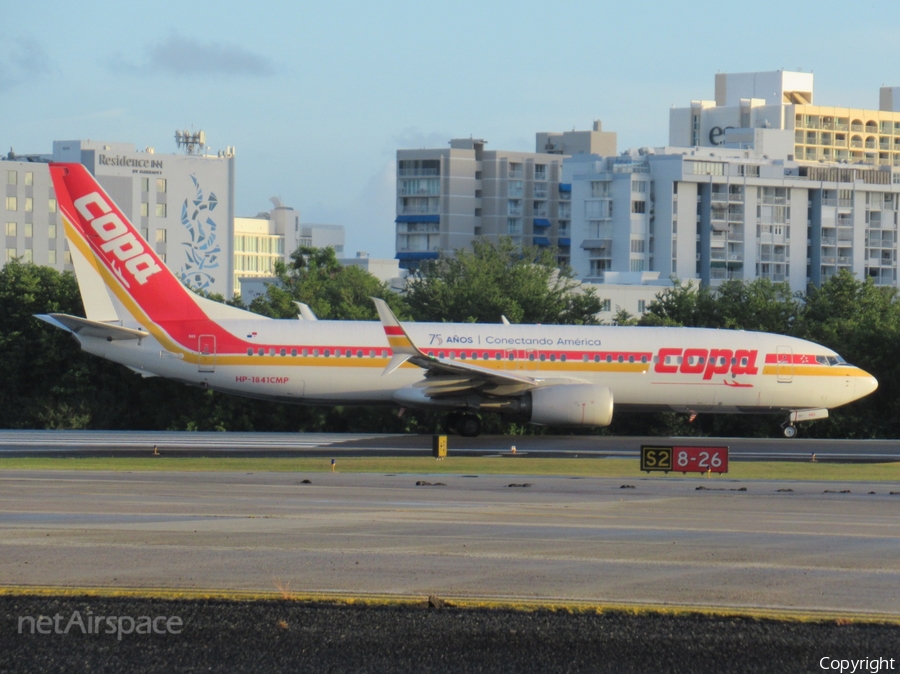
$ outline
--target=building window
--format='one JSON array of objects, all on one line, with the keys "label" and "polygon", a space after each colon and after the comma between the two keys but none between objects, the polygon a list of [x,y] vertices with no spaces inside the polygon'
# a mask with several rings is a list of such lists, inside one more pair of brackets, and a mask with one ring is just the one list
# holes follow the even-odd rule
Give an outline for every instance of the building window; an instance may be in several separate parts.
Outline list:
[{"label": "building window", "polygon": [[547,180],[547,166],[542,164],[535,164],[535,180],[539,180],[543,181]]},{"label": "building window", "polygon": [[642,214],[646,212],[646,201],[632,201],[632,207],[631,212],[637,214]]},{"label": "building window", "polygon": [[17,185],[17,171],[11,170],[8,172],[8,176],[7,185]]},{"label": "building window", "polygon": [[635,272],[643,271],[644,267],[644,260],[640,259],[632,259],[630,262],[630,271]]},{"label": "building window", "polygon": [[29,172],[25,172],[25,186],[32,186],[33,184],[33,172],[27,171]]},{"label": "building window", "polygon": [[140,206],[140,216],[144,217],[148,217],[149,215],[149,203],[145,202],[142,202]]},{"label": "building window", "polygon": [[51,265],[55,265],[57,262],[57,251],[55,250],[49,250],[48,253],[48,263]]},{"label": "building window", "polygon": [[591,198],[601,198],[608,197],[609,193],[609,183],[605,181],[591,181]]},{"label": "building window", "polygon": [[72,263],[72,259],[71,252],[69,251],[65,251],[63,256],[65,265],[71,265]]},{"label": "building window", "polygon": [[6,222],[6,236],[16,236],[17,232],[17,223],[13,222]]},{"label": "building window", "polygon": [[632,191],[636,193],[647,193],[647,187],[648,183],[645,181],[637,181],[632,184]]},{"label": "building window", "polygon": [[33,223],[24,223],[24,234],[25,238],[33,238]]},{"label": "building window", "polygon": [[24,207],[24,211],[27,212],[32,212],[33,210],[33,198],[29,197],[26,197],[25,200]]},{"label": "building window", "polygon": [[48,201],[48,212],[51,213],[56,213],[57,211],[57,202],[55,198],[50,198]]},{"label": "building window", "polygon": [[611,300],[609,299],[604,299],[601,303],[601,312],[610,312],[611,310]]},{"label": "building window", "polygon": [[141,191],[145,193],[149,193],[149,178],[142,178],[141,181]]},{"label": "building window", "polygon": [[638,301],[638,312],[641,313],[645,313],[646,311],[646,300],[642,299]]},{"label": "building window", "polygon": [[54,224],[50,224],[48,227],[48,240],[55,240],[57,237],[57,226]]},{"label": "building window", "polygon": [[165,243],[167,240],[166,229],[157,229],[155,233],[155,241],[158,243]]},{"label": "building window", "polygon": [[167,189],[167,183],[166,179],[160,178],[156,178],[156,189],[157,193],[166,193]]},{"label": "building window", "polygon": [[17,197],[13,196],[6,196],[6,211],[17,211],[18,206]]},{"label": "building window", "polygon": [[156,217],[165,218],[167,214],[166,204],[156,204],[155,211]]},{"label": "building window", "polygon": [[33,250],[29,248],[24,250],[23,258],[23,262],[29,263],[33,262]]},{"label": "building window", "polygon": [[16,254],[16,248],[6,248],[6,261],[11,262],[16,259],[17,255]]},{"label": "building window", "polygon": [[724,175],[724,163],[720,162],[699,162],[694,161],[686,163],[692,164],[692,173],[696,175]]}]

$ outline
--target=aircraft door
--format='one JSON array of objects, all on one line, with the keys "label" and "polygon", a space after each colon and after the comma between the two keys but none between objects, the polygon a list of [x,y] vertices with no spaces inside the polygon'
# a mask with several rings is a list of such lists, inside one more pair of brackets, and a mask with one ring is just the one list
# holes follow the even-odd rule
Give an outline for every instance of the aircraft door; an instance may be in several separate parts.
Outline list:
[{"label": "aircraft door", "polygon": [[794,368],[793,363],[793,355],[792,348],[788,346],[778,346],[776,356],[776,365],[777,381],[780,383],[788,383],[792,382]]},{"label": "aircraft door", "polygon": [[198,339],[198,372],[215,372],[216,347],[215,335],[200,335]]}]

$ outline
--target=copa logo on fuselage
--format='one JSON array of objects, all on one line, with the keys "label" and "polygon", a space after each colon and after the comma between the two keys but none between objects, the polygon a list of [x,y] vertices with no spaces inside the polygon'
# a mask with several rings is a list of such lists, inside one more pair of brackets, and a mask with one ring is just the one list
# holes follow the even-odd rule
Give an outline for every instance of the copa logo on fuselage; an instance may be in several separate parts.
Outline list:
[{"label": "copa logo on fuselage", "polygon": [[113,253],[117,259],[123,262],[125,267],[140,285],[145,284],[150,276],[162,270],[140,240],[136,237],[113,209],[96,191],[76,199],[74,204],[79,213],[90,225],[93,231],[102,241],[99,248],[106,253]]},{"label": "copa logo on fuselage", "polygon": [[687,349],[673,348],[663,348],[658,351],[657,361],[653,371],[663,374],[702,374],[704,380],[709,380],[715,375],[725,374],[740,375],[754,375],[758,373],[757,362],[758,350],[744,350],[691,348]]}]

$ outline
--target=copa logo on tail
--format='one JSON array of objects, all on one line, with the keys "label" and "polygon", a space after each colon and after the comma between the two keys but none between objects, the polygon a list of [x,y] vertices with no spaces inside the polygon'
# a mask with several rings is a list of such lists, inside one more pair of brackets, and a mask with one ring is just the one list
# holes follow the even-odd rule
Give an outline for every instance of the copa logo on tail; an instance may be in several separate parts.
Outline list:
[{"label": "copa logo on tail", "polygon": [[[106,253],[113,253],[117,259],[124,263],[125,267],[140,285],[144,285],[151,276],[162,270],[138,238],[133,234],[105,200],[96,191],[74,200],[74,204],[80,215],[88,222],[95,233],[102,239],[101,250]],[[119,271],[114,268],[119,277],[127,284]]]}]

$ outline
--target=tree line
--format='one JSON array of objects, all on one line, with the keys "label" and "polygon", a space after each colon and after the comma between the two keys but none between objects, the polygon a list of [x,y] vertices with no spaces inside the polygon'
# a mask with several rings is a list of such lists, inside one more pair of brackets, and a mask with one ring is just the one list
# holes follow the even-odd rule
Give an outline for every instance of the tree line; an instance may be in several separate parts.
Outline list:
[{"label": "tree line", "polygon": [[[443,430],[444,414],[386,407],[298,406],[236,397],[152,377],[144,378],[128,369],[82,352],[71,336],[34,318],[35,313],[84,314],[75,276],[15,259],[0,270],[0,427],[66,429],[387,432],[433,432]],[[276,281],[248,305],[251,311],[275,318],[297,318],[297,302],[307,303],[321,320],[378,320],[370,297],[383,297],[401,320],[498,323],[503,315],[512,323],[595,324],[603,302],[593,289],[582,289],[570,269],[559,269],[554,250],[518,247],[508,239],[497,243],[477,242],[471,250],[430,262],[409,278],[405,293],[398,294],[359,267],[339,265],[332,249],[298,248],[286,263],[276,264]],[[896,289],[880,287],[842,272],[800,297],[787,286],[761,279],[750,282],[728,281],[714,289],[678,282],[663,291],[640,318],[619,311],[614,323],[654,326],[686,326],[768,331],[808,339],[828,346],[877,377],[881,385],[874,395],[832,412],[830,419],[802,426],[803,435],[815,437],[898,437],[897,369],[900,352],[900,316]],[[616,414],[613,425],[592,433],[776,436],[783,418],[766,416],[701,415],[691,423],[685,414]],[[547,432],[506,422],[492,414],[483,416],[484,433]],[[239,296],[231,302],[243,307]]]}]

